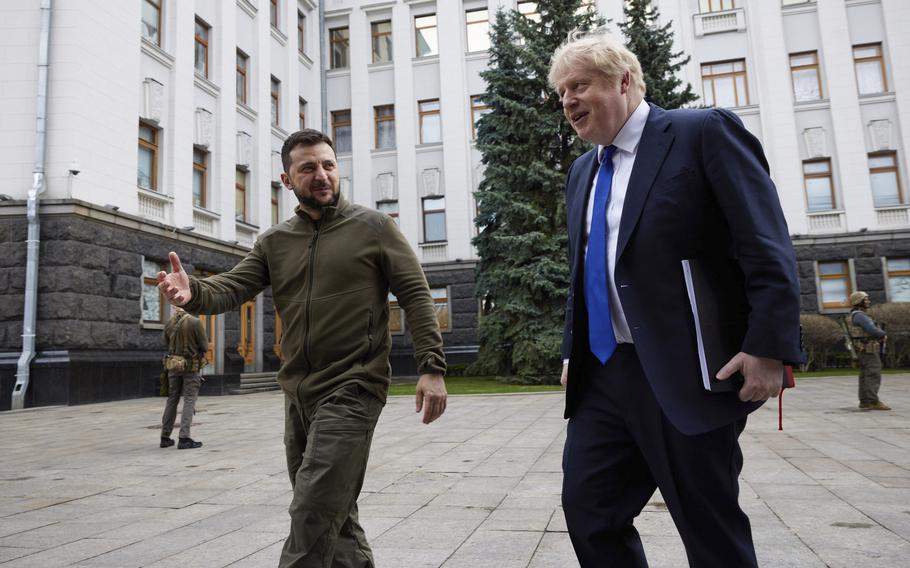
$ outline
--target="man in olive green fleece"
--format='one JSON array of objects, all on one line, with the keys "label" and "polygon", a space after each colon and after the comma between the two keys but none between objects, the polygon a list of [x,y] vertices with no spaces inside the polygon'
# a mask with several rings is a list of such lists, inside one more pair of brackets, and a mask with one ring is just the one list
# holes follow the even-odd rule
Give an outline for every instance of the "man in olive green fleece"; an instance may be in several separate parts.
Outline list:
[{"label": "man in olive green fleece", "polygon": [[416,412],[424,410],[423,422],[429,424],[444,412],[446,405],[442,341],[427,282],[415,254],[391,218],[379,212],[347,202],[339,192],[338,166],[331,140],[318,131],[306,129],[289,136],[282,149],[283,183],[299,200],[294,217],[263,232],[248,255],[232,271],[203,279],[188,277],[175,253],[170,253],[172,273],[158,273],[159,287],[172,303],[192,313],[220,313],[235,309],[271,284],[276,307],[286,328],[281,347],[286,359],[277,376],[286,401],[285,442],[289,475],[294,492],[290,508],[291,528],[280,558],[280,567],[374,567],[372,554],[358,520],[356,500],[363,482],[372,435],[390,384],[389,292],[394,293],[405,312],[413,341],[420,377],[417,385]]}]

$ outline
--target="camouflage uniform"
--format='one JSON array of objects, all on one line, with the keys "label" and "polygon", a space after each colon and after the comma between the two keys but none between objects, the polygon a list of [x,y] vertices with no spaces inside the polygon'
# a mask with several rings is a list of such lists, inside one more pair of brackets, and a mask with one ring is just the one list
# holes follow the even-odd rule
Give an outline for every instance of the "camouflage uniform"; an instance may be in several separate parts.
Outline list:
[{"label": "camouflage uniform", "polygon": [[858,358],[860,372],[858,384],[858,394],[861,408],[870,408],[881,405],[878,396],[881,380],[882,363],[880,357],[881,339],[886,335],[865,312],[861,307],[856,307],[850,312],[851,332],[851,339]]}]

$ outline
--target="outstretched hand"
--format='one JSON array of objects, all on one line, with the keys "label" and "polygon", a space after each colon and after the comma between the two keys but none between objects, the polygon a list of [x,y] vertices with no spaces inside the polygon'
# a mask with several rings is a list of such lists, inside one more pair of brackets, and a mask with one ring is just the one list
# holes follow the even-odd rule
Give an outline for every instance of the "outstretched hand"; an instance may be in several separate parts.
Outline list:
[{"label": "outstretched hand", "polygon": [[718,372],[716,378],[724,381],[738,371],[744,376],[744,383],[738,394],[741,401],[746,402],[751,401],[756,402],[766,400],[770,397],[777,397],[782,387],[783,363],[779,360],[755,356],[743,352],[739,352]]},{"label": "outstretched hand", "polygon": [[446,408],[447,396],[444,380],[442,374],[421,374],[416,387],[416,413],[424,409],[423,424],[429,424],[442,415]]},{"label": "outstretched hand", "polygon": [[169,257],[171,264],[172,272],[168,273],[161,271],[157,274],[158,287],[172,305],[177,306],[183,306],[191,300],[192,296],[190,289],[189,280],[188,276],[184,270],[178,256],[175,252],[170,252]]}]

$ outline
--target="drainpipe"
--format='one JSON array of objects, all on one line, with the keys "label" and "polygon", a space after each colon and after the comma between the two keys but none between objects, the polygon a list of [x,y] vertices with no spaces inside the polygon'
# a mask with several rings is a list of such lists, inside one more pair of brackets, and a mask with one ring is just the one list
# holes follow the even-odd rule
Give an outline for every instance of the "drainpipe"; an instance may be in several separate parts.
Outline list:
[{"label": "drainpipe", "polygon": [[330,135],[328,117],[327,92],[327,80],[326,76],[327,62],[326,34],[325,23],[325,2],[321,0],[318,3],[318,15],[320,46],[319,53],[320,60],[319,64],[320,72],[320,86],[322,125],[322,133]]},{"label": "drainpipe", "polygon": [[39,45],[38,82],[36,121],[35,165],[33,172],[33,184],[28,193],[27,206],[27,214],[28,224],[26,278],[22,341],[22,350],[18,363],[16,381],[12,394],[11,409],[23,409],[30,376],[30,364],[35,355],[35,336],[38,285],[37,281],[39,256],[40,230],[38,215],[38,205],[39,195],[45,191],[45,161],[47,126],[47,103],[51,0],[41,0],[41,31]]}]

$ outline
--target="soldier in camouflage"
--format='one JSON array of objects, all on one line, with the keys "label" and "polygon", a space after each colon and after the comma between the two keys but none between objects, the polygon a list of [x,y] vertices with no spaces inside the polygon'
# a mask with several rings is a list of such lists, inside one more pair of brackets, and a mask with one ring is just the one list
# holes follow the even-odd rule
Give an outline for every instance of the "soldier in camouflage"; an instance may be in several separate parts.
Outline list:
[{"label": "soldier in camouflage", "polygon": [[859,408],[870,410],[891,410],[877,397],[881,382],[881,374],[882,364],[880,356],[881,347],[886,338],[885,331],[879,327],[865,311],[872,305],[867,292],[858,291],[850,294],[849,301],[852,307],[849,318],[851,325],[850,332],[851,340],[857,355],[860,371],[858,384]]}]

